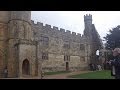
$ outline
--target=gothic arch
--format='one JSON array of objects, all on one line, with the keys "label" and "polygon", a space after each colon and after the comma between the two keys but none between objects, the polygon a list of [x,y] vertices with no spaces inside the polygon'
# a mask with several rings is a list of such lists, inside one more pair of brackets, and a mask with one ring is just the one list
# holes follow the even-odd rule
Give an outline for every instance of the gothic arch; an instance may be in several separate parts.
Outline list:
[{"label": "gothic arch", "polygon": [[30,63],[28,59],[24,59],[26,60],[23,60],[22,67],[22,74],[25,75],[30,75]]}]

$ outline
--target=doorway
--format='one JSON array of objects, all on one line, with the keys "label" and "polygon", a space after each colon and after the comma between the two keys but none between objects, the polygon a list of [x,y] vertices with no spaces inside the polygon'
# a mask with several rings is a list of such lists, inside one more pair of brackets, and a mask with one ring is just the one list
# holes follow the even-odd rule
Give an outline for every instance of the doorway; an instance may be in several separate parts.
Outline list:
[{"label": "doorway", "polygon": [[22,67],[22,74],[26,75],[30,75],[30,65],[28,60],[26,58],[23,62]]},{"label": "doorway", "polygon": [[66,71],[69,71],[69,64],[70,63],[66,62]]}]

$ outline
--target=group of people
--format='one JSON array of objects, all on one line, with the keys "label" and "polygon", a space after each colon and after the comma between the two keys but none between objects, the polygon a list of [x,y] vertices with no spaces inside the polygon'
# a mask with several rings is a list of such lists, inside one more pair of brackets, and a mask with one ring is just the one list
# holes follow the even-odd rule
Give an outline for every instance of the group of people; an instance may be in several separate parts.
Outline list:
[{"label": "group of people", "polygon": [[[107,63],[110,67],[111,71],[111,75],[115,77],[115,79],[120,79],[120,48],[115,48],[113,51],[113,55],[114,59],[113,60],[109,60]],[[101,65],[96,65],[91,63],[90,65],[90,69],[91,71],[100,70],[98,71],[102,70],[102,69]]]},{"label": "group of people", "polygon": [[90,70],[93,71],[97,70],[101,71],[102,69],[101,65],[97,64],[98,65],[91,63],[90,66]]},{"label": "group of people", "polygon": [[[120,48],[116,48],[112,51],[113,53],[113,58],[114,56],[113,60],[109,60],[107,63],[111,68],[111,75],[115,77],[115,79],[120,79]],[[96,65],[91,63],[90,66],[90,70],[93,71],[97,70],[101,71],[102,69],[101,65]]]},{"label": "group of people", "polygon": [[111,64],[111,75],[116,77],[114,78],[116,79],[120,79],[120,48],[115,48],[113,51],[113,53],[114,59],[109,61],[110,62],[108,62],[110,66]]}]

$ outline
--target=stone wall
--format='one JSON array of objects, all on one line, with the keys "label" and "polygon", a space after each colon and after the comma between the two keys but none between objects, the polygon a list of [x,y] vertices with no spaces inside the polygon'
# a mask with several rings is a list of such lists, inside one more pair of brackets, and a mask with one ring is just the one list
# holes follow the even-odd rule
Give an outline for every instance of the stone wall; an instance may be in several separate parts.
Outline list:
[{"label": "stone wall", "polygon": [[[70,63],[69,64],[69,70],[73,71],[78,70],[83,70],[88,69],[88,65],[90,62],[90,57],[95,45],[92,44],[92,42],[86,34],[82,35],[78,33],[72,32],[71,31],[56,27],[55,26],[51,27],[51,25],[46,24],[44,27],[43,23],[37,22],[37,24],[33,23],[35,22],[31,20],[31,15],[30,11],[0,11],[0,77],[2,77],[4,68],[7,64],[8,68],[8,77],[15,77],[22,76],[22,65],[24,60],[26,59],[29,61],[30,65],[30,75],[33,76],[37,75],[41,73],[39,69],[41,68],[41,61],[43,70],[48,71],[62,71],[66,70],[66,62]],[[48,37],[49,41],[48,46],[42,45],[41,38],[41,36]],[[91,15],[86,15],[88,16],[84,17],[85,21],[88,26],[92,28],[88,23],[92,24],[92,21],[90,21],[92,17]],[[48,53],[48,60],[43,60],[42,62],[42,52],[44,52]],[[64,61],[64,56],[66,55],[70,56],[70,61]],[[85,48],[80,49],[80,48],[83,44]],[[86,33],[90,32],[90,30],[86,30]],[[67,49],[64,45],[68,45]],[[90,20],[87,19],[91,18],[90,19]]]},{"label": "stone wall", "polygon": [[[39,41],[39,56],[41,56],[40,58],[42,57],[41,54],[41,52],[47,52],[49,55],[49,60],[45,60],[44,59],[43,64],[42,66],[45,71],[57,71],[66,70],[66,62],[64,60],[64,55],[68,55],[70,56],[69,67],[72,70],[81,70],[86,69],[84,68],[88,66],[88,63],[80,62],[80,57],[86,57],[87,49],[89,53],[90,50],[88,46],[90,45],[86,46],[86,43],[90,44],[89,43],[88,37],[84,37],[86,36],[79,34],[77,34],[74,32],[71,33],[69,30],[64,31],[66,30],[61,28],[60,29],[59,31],[58,27],[53,26],[53,28],[51,28],[51,25],[45,24],[47,25],[43,26],[43,23],[37,22],[37,24],[34,23],[34,21],[31,21],[32,28],[34,35],[34,39],[37,41]],[[40,43],[41,37],[41,36],[48,37],[49,39],[49,43],[48,47],[46,47],[42,46],[41,41]],[[69,48],[64,48],[64,44],[67,44],[71,47]],[[82,51],[80,48],[81,44],[84,45],[84,49]],[[90,60],[85,61],[87,62]]]},{"label": "stone wall", "polygon": [[43,71],[47,72],[52,71],[65,71],[66,69],[66,62],[70,63],[69,64],[69,70],[72,71],[87,70],[88,68],[88,64],[86,59],[84,60],[79,56],[70,56],[70,61],[64,61],[64,55],[50,54],[49,55],[49,59],[47,60],[42,61],[42,67]]},{"label": "stone wall", "polygon": [[64,55],[50,54],[49,55],[49,59],[48,60],[44,60],[42,64],[42,67],[44,71],[64,71],[65,69]]},{"label": "stone wall", "polygon": [[3,77],[3,72],[6,65],[7,57],[7,45],[9,44],[6,43],[7,33],[7,24],[3,23],[0,23],[0,77]]}]

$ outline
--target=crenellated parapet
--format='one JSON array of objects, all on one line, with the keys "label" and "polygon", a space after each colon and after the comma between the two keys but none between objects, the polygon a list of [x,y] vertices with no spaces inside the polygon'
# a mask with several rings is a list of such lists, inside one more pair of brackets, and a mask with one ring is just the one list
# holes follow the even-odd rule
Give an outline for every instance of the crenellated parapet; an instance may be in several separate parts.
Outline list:
[{"label": "crenellated parapet", "polygon": [[72,35],[76,35],[76,33],[74,32],[72,32]]},{"label": "crenellated parapet", "polygon": [[[34,27],[34,29],[39,33],[41,33],[51,35],[55,35],[57,37],[63,37],[67,36],[68,37],[72,39],[70,40],[75,39],[77,39],[73,41],[78,41],[85,38],[85,36],[80,34],[81,33],[71,32],[70,30],[66,30],[62,28],[59,28],[55,26],[52,27],[51,25],[47,24],[43,25],[43,23],[39,22],[35,23],[32,19],[31,22],[32,27]],[[38,30],[36,30],[36,29],[37,29]]]},{"label": "crenellated parapet", "polygon": [[37,22],[37,24],[32,20],[31,19],[31,24],[32,26],[43,27],[43,23],[39,22]]},{"label": "crenellated parapet", "polygon": [[81,37],[81,34],[79,33],[76,34],[78,35],[76,36]]},{"label": "crenellated parapet", "polygon": [[85,15],[84,16],[84,21],[91,20],[92,22],[92,15],[91,14],[87,14]]},{"label": "crenellated parapet", "polygon": [[60,28],[60,32],[61,32],[65,33],[65,29]]},{"label": "crenellated parapet", "polygon": [[67,30],[66,31],[65,33],[68,35],[71,35],[71,31]]}]

